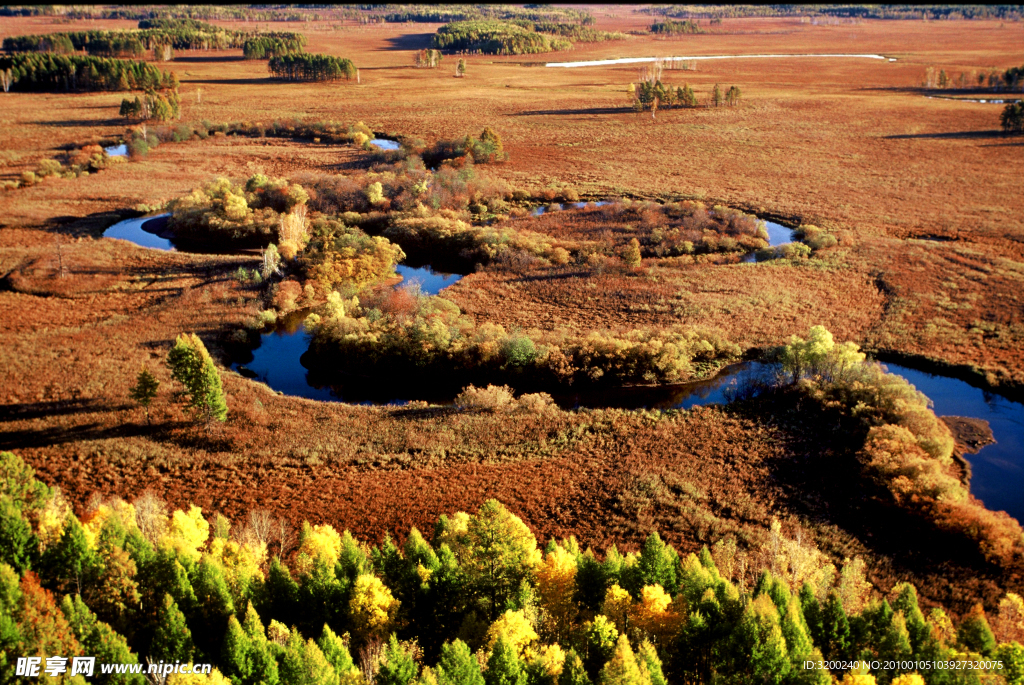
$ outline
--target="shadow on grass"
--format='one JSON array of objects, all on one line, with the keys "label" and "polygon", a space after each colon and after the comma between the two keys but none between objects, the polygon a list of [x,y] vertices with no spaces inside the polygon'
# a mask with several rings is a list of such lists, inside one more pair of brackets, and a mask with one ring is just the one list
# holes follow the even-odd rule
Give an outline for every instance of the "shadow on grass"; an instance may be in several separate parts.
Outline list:
[{"label": "shadow on grass", "polygon": [[415,50],[425,49],[431,47],[431,39],[434,33],[419,33],[415,34],[408,34],[386,38],[385,41],[388,45],[384,50],[392,51]]},{"label": "shadow on grass", "polygon": [[[124,119],[119,117],[103,120],[87,119],[70,119],[51,121],[38,121],[33,123],[40,126],[57,127],[89,127],[112,126],[120,126],[124,124]],[[108,109],[113,110],[115,106],[109,106]]]},{"label": "shadow on grass", "polygon": [[891,135],[883,137],[886,139],[979,139],[1002,138],[1008,138],[1009,136],[1001,130],[995,129],[993,130],[940,133],[908,134]]},{"label": "shadow on grass", "polygon": [[244,56],[238,55],[226,56],[222,55],[214,56],[175,56],[173,62],[184,63],[212,63],[237,62],[246,61]]},{"label": "shadow on grass", "polygon": [[515,116],[550,116],[573,115],[588,115],[617,114],[632,113],[631,109],[624,107],[594,107],[596,108],[538,110],[518,112]]},{"label": "shadow on grass", "polygon": [[[62,400],[0,405],[0,423],[62,415],[70,415],[103,411],[111,409],[108,405],[95,400],[75,399],[71,400]],[[117,407],[114,409],[122,409],[125,407]]]},{"label": "shadow on grass", "polygon": [[191,425],[187,422],[166,423],[154,426],[134,423],[111,426],[94,422],[83,425],[70,427],[57,426],[36,430],[19,430],[0,433],[0,449],[11,450],[53,446],[84,441],[137,437],[147,435],[157,439],[171,439],[174,429]]}]

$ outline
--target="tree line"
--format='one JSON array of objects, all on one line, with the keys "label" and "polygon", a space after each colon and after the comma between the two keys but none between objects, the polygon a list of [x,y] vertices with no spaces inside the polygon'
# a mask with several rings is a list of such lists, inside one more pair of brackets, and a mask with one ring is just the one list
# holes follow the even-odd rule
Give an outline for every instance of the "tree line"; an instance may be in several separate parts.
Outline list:
[{"label": "tree line", "polygon": [[[903,582],[881,596],[865,579],[865,563],[854,557],[838,569],[812,545],[787,536],[776,521],[761,546],[744,552],[731,537],[684,556],[653,532],[642,543],[639,552],[622,553],[613,545],[600,556],[571,537],[540,545],[528,526],[502,503],[489,499],[473,514],[442,515],[429,536],[413,528],[401,544],[388,536],[376,547],[326,525],[303,523],[296,536],[288,522],[257,509],[235,523],[220,514],[209,516],[196,506],[174,512],[150,492],[129,503],[119,499],[98,500],[80,520],[57,490],[44,485],[18,456],[2,451],[0,491],[0,647],[6,655],[47,657],[89,655],[101,662],[150,662],[213,663],[217,670],[207,682],[222,685],[638,685],[717,682],[832,683],[845,669],[805,668],[804,661],[868,659],[878,661],[873,674],[854,680],[861,685],[964,682],[951,677],[970,663],[1019,684],[1024,658],[1021,597],[1008,592],[990,615],[979,605],[955,624],[941,607],[924,613],[913,585]],[[924,680],[906,675],[910,660],[951,661],[950,669],[924,670]],[[0,680],[13,683],[15,659],[0,659]],[[109,682],[142,685],[145,676],[126,674]],[[169,685],[197,682],[172,674]]]},{"label": "tree line", "polygon": [[860,4],[768,5],[747,4],[727,6],[721,5],[714,6],[674,5],[639,8],[638,12],[681,18],[717,18],[813,16],[825,16],[897,20],[920,19],[943,20],[968,19],[1020,19],[1023,15],[1019,5],[958,5]]},{"label": "tree line", "polygon": [[575,24],[589,27],[595,23],[595,18],[587,10],[571,7],[557,7],[549,5],[531,5],[524,7],[505,5],[483,5],[463,5],[405,6],[399,11],[385,14],[383,18],[386,22],[399,23],[411,22],[434,23],[444,23],[485,19],[508,20],[523,20],[531,22],[548,22],[560,24]]},{"label": "tree line", "polygon": [[438,29],[432,38],[432,47],[439,50],[477,52],[488,54],[512,55],[541,53],[550,51],[571,49],[572,43],[566,39],[539,33],[514,23],[494,20],[474,20],[450,23]]},{"label": "tree line", "polygon": [[289,33],[273,33],[271,34],[262,34],[246,39],[242,46],[245,59],[268,59],[279,55],[303,53],[307,40],[303,34]]},{"label": "tree line", "polygon": [[46,53],[23,53],[10,56],[0,56],[0,73],[4,73],[4,87],[17,90],[43,92],[74,91],[104,91],[153,90],[177,89],[178,85],[176,75],[144,62],[100,57]]},{"label": "tree line", "polygon": [[83,50],[88,54],[98,56],[138,57],[161,46],[168,46],[174,49],[203,50],[218,50],[242,47],[248,59],[261,59],[273,54],[283,54],[287,52],[301,52],[306,42],[305,36],[297,33],[283,32],[260,34],[233,31],[192,19],[165,19],[145,19],[139,22],[139,29],[127,31],[96,30],[36,35],[13,36],[4,39],[3,47],[6,52],[48,52],[67,54]]},{"label": "tree line", "polygon": [[299,53],[295,54],[276,55],[269,60],[268,67],[271,73],[277,78],[296,81],[332,81],[341,79],[350,80],[357,77],[357,71],[352,61],[348,59],[319,53]]},{"label": "tree line", "polygon": [[673,35],[699,34],[706,31],[695,22],[689,20],[679,21],[674,21],[670,19],[663,22],[654,23],[650,28],[651,32],[656,34]]}]

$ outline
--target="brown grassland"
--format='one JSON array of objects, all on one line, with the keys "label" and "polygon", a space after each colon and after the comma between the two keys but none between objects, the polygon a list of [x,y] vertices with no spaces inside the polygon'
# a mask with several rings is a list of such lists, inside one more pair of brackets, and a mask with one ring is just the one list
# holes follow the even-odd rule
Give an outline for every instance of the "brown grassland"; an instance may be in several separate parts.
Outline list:
[{"label": "brown grassland", "polygon": [[[928,65],[957,73],[1019,66],[1023,38],[1016,23],[877,21],[818,27],[792,19],[724,19],[720,33],[578,45],[572,52],[526,57],[469,56],[467,77],[456,80],[451,56],[436,70],[412,68],[412,52],[426,46],[437,25],[325,23],[305,27],[309,51],[350,57],[360,69],[360,84],[297,84],[272,81],[263,61],[243,61],[241,51],[182,53],[169,66],[181,79],[182,121],[361,120],[377,133],[442,141],[493,127],[511,158],[486,170],[538,198],[573,187],[581,196],[703,201],[822,227],[839,240],[804,263],[645,263],[637,275],[572,266],[516,271],[486,268],[463,279],[445,294],[473,318],[515,328],[620,329],[681,324],[716,330],[746,349],[777,345],[817,324],[870,350],[896,352],[976,371],[979,380],[1019,395],[1024,384],[1024,143],[999,132],[998,107],[924,98],[919,86]],[[219,175],[348,173],[369,167],[368,154],[353,147],[273,139],[212,138],[161,145],[144,158],[77,179],[56,179],[0,194],[0,446],[17,452],[83,511],[94,492],[131,498],[150,487],[176,508],[190,503],[237,518],[257,506],[300,522],[328,523],[370,540],[430,526],[439,514],[474,510],[488,497],[499,497],[543,538],[574,534],[585,544],[635,547],[651,529],[688,552],[731,533],[750,546],[762,543],[774,515],[791,536],[801,530],[834,558],[864,556],[873,582],[884,591],[903,578],[916,583],[925,601],[963,611],[979,598],[991,606],[1006,589],[1024,589],[1024,570],[995,569],[958,541],[885,503],[881,493],[850,490],[849,447],[793,406],[764,406],[756,401],[668,416],[612,410],[508,416],[447,410],[352,406],[283,396],[225,369],[222,373],[232,415],[212,436],[192,427],[170,396],[172,380],[162,361],[177,334],[194,330],[222,362],[226,337],[257,311],[254,295],[231,277],[254,257],[157,252],[99,236],[134,207],[175,198]],[[123,135],[119,93],[53,94],[0,94],[0,179],[12,179],[65,148]],[[715,83],[741,86],[744,100],[735,108],[660,111],[655,119],[628,111],[624,87],[637,79],[636,66],[545,69],[540,62],[634,56],[803,53],[883,53],[897,62],[846,58],[752,59],[700,62],[697,71],[667,70],[663,80],[707,94]],[[127,393],[144,364],[164,383],[149,427]],[[651,21],[627,7],[593,7],[601,30],[638,29]],[[70,30],[46,18],[4,18],[0,37]],[[557,236],[568,219],[556,215],[512,220],[517,227]],[[129,28],[134,22],[82,21],[70,27]],[[57,236],[70,274],[57,278]]]}]

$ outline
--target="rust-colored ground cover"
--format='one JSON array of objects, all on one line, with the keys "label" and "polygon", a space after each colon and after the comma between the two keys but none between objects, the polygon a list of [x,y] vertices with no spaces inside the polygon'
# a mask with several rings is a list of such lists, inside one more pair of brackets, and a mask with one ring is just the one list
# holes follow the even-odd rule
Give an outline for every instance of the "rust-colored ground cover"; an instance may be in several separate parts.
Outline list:
[{"label": "rust-colored ground cover", "polygon": [[[1024,381],[1020,293],[1024,204],[1024,160],[1020,140],[998,134],[998,107],[927,99],[917,89],[927,65],[955,72],[1020,66],[1020,27],[998,22],[873,22],[825,27],[777,20],[724,20],[720,34],[584,45],[551,60],[686,54],[858,52],[891,54],[898,62],[853,59],[727,60],[700,63],[698,72],[666,71],[666,81],[707,93],[715,82],[743,88],[739,108],[662,111],[656,120],[626,111],[624,88],[637,74],[633,66],[565,70],[521,65],[531,58],[470,56],[467,78],[453,79],[451,57],[436,71],[412,69],[412,51],[424,46],[435,25],[313,25],[307,49],[351,57],[361,69],[361,84],[284,84],[268,80],[265,63],[241,61],[239,52],[182,54],[171,66],[182,81],[184,120],[265,121],[295,117],[367,123],[376,131],[434,140],[460,138],[490,125],[501,134],[511,161],[487,170],[534,194],[568,185],[585,195],[702,199],[818,224],[840,240],[809,263],[649,265],[638,275],[575,269],[475,273],[455,286],[449,296],[473,316],[512,327],[616,328],[681,323],[716,328],[748,347],[774,344],[819,322],[843,339],[987,370],[994,382]],[[559,413],[543,417],[408,412],[320,403],[278,395],[229,371],[223,374],[232,416],[223,432],[209,436],[185,424],[162,360],[177,333],[196,330],[213,350],[254,311],[253,294],[237,286],[230,273],[255,259],[154,252],[95,237],[123,210],[175,197],[219,174],[349,172],[365,163],[361,151],[312,143],[214,138],[162,145],[145,158],[75,180],[53,180],[0,195],[0,447],[16,450],[82,508],[94,492],[130,497],[151,486],[176,507],[190,502],[237,517],[252,507],[347,528],[375,539],[499,495],[542,536],[575,533],[588,544],[635,544],[653,527],[686,550],[730,532],[755,545],[773,514],[807,533],[835,558],[864,554],[880,588],[911,577],[929,598],[964,610],[973,598],[995,599],[997,584],[1020,591],[1020,577],[1000,576],[965,551],[957,564],[939,565],[942,538],[927,539],[912,519],[882,519],[887,509],[861,493],[844,493],[807,459],[843,450],[791,412],[702,410],[672,421],[652,421],[637,413]],[[126,129],[116,114],[122,94],[9,94],[2,97],[0,177],[13,178],[67,146],[116,136]],[[144,363],[164,382],[150,428],[127,399],[127,391]],[[3,18],[0,36],[80,28],[42,18]],[[600,29],[628,28],[649,22],[626,8],[597,8]],[[71,273],[56,277],[56,235]],[[128,27],[130,22],[78,22],[83,27]],[[906,240],[913,236],[945,237],[951,242]],[[900,550],[899,538],[927,541]]]}]

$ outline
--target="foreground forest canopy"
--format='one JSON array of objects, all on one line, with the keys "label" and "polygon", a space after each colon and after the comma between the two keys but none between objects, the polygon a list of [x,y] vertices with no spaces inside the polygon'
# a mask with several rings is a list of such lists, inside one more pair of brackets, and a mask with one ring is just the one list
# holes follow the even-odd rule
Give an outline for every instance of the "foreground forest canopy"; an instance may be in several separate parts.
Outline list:
[{"label": "foreground forest canopy", "polygon": [[[922,613],[913,584],[899,584],[886,598],[874,599],[860,558],[848,559],[838,571],[818,550],[786,537],[775,520],[766,546],[743,554],[732,537],[684,557],[653,532],[638,553],[581,549],[575,538],[549,541],[543,549],[524,522],[496,500],[489,500],[473,515],[461,512],[437,520],[430,542],[414,527],[403,542],[370,546],[327,525],[303,524],[296,537],[288,523],[257,509],[235,524],[218,514],[208,521],[198,507],[175,511],[149,493],[133,501],[96,499],[83,521],[14,454],[1,452],[4,549],[0,558],[5,654],[96,655],[102,662],[213,662],[218,668],[207,681],[242,683],[615,683],[648,684],[707,680],[829,683],[846,668],[806,667],[805,662],[852,658],[893,663],[875,674],[880,683],[915,683],[909,661],[972,663],[1016,683],[1024,674],[1024,601],[1008,592],[991,621],[979,604],[955,626],[942,608]],[[11,681],[11,658],[0,663],[5,682]],[[118,682],[144,682],[143,677],[126,677]]]},{"label": "foreground forest canopy", "polygon": [[[0,569],[0,683],[23,682],[27,661],[91,656],[127,670],[65,682],[404,685],[968,684],[1024,684],[1024,530],[1020,527],[1024,407],[1024,254],[1020,7],[1012,6],[239,5],[233,6],[0,7]],[[159,664],[210,665],[209,673],[145,674]]]}]

